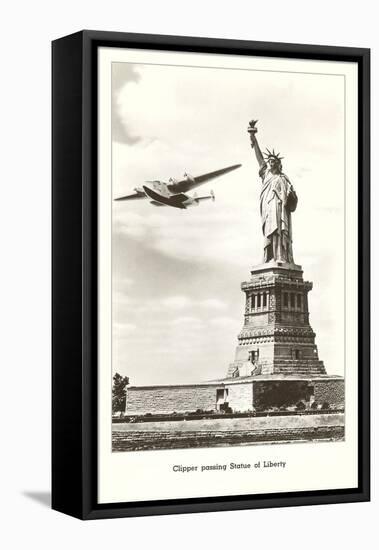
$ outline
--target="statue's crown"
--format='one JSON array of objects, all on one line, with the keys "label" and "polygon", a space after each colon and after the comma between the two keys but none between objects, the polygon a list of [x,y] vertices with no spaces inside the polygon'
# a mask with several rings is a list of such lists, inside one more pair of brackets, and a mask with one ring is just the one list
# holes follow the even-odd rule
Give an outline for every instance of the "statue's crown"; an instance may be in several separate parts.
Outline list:
[{"label": "statue's crown", "polygon": [[263,153],[266,158],[266,160],[269,160],[271,158],[281,161],[284,157],[280,157],[280,153],[275,153],[274,148],[273,148],[271,152],[267,147],[266,150],[268,152],[265,152]]}]

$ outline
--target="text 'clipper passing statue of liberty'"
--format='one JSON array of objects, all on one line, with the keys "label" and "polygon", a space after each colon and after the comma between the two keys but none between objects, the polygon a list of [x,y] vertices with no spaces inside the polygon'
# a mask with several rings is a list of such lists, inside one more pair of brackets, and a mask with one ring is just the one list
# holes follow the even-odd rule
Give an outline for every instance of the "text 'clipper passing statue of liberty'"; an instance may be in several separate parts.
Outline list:
[{"label": "text 'clipper passing statue of liberty'", "polygon": [[273,150],[263,154],[257,140],[256,119],[249,122],[248,132],[259,166],[259,175],[263,181],[260,196],[260,210],[264,243],[264,263],[273,262],[293,264],[292,235],[291,213],[295,211],[298,199],[295,191],[287,176],[282,171],[282,157]]}]

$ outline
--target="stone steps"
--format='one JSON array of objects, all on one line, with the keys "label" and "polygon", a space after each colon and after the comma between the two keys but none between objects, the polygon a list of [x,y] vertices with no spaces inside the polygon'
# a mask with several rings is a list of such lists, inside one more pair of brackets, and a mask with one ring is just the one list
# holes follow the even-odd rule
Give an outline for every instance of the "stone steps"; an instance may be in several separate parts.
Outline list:
[{"label": "stone steps", "polygon": [[278,363],[274,362],[273,364],[274,368],[280,368],[284,370],[301,369],[308,369],[325,370],[325,368],[323,364],[319,364],[315,363],[311,364],[298,363],[286,364]]},{"label": "stone steps", "polygon": [[323,365],[317,366],[299,366],[295,365],[291,366],[292,367],[288,366],[275,365],[274,367],[274,371],[279,371],[284,373],[295,372],[302,372],[317,373],[326,374],[326,371],[324,366]]},{"label": "stone steps", "polygon": [[[273,362],[262,363],[259,365],[260,369],[260,374],[266,375],[273,374],[302,375],[315,376],[325,374],[327,373],[323,362],[316,359],[304,360],[280,359]],[[231,377],[237,366],[237,362],[230,365],[227,372],[227,377]]]},{"label": "stone steps", "polygon": [[293,375],[291,374],[300,375],[308,375],[312,376],[324,374],[327,374],[324,365],[314,366],[290,365],[281,365],[275,364],[271,365],[263,366],[261,370],[261,374],[276,374]]},{"label": "stone steps", "polygon": [[316,375],[327,373],[323,362],[315,359],[307,360],[291,360],[286,359],[282,360],[276,360],[272,363],[262,364],[262,374],[268,374],[270,373],[281,374]]}]

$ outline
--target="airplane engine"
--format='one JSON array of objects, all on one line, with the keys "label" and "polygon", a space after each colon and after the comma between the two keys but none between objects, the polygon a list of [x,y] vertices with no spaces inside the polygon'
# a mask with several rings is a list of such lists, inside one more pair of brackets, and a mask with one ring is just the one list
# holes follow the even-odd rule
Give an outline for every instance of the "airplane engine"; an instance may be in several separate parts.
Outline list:
[{"label": "airplane engine", "polygon": [[184,176],[189,183],[194,184],[195,182],[195,178],[191,175],[187,173],[184,173]]},{"label": "airplane engine", "polygon": [[193,197],[188,197],[183,203],[186,208],[190,207],[197,206],[199,205],[199,201],[196,195]]},{"label": "airplane engine", "polygon": [[183,205],[187,208],[193,206],[198,206],[201,201],[212,199],[210,200],[214,201],[215,199],[215,195],[213,191],[211,190],[209,195],[205,196],[201,196],[199,197],[196,192],[192,197],[191,197],[187,195],[187,199],[183,202]]}]

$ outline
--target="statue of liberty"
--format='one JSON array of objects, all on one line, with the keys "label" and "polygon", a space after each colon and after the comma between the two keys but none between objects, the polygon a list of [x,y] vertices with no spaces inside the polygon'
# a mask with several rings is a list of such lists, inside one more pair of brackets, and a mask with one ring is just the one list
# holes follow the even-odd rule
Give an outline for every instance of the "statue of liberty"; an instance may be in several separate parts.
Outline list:
[{"label": "statue of liberty", "polygon": [[293,264],[291,213],[295,211],[297,204],[297,195],[289,179],[282,171],[281,157],[272,150],[263,155],[260,148],[256,137],[257,129],[255,125],[257,121],[251,120],[248,130],[250,137],[251,145],[254,150],[259,166],[259,175],[263,181],[260,196],[260,210],[264,240],[264,263],[272,261]]}]

